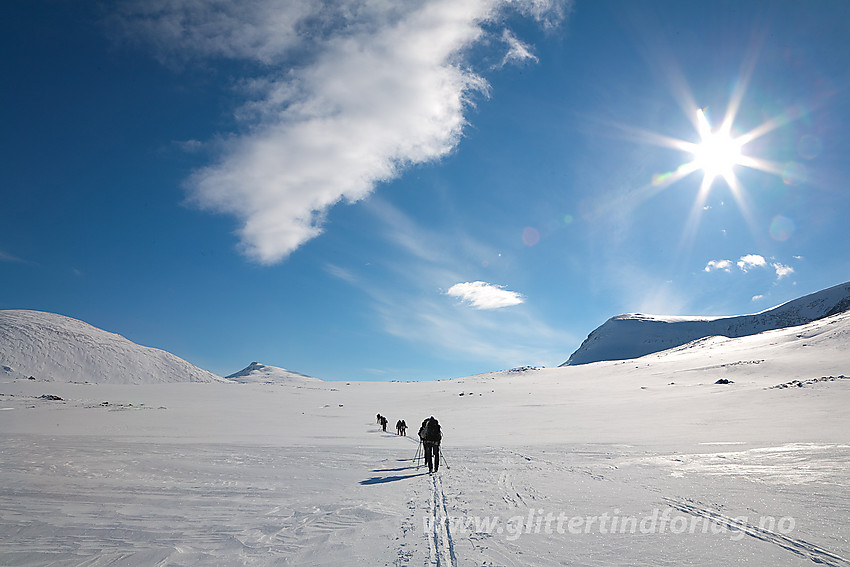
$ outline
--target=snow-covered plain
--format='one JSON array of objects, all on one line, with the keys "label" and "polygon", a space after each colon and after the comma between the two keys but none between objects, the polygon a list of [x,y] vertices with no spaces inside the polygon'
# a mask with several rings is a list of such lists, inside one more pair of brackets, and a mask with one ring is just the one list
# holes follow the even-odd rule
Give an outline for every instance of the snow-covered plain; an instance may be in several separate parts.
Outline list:
[{"label": "snow-covered plain", "polygon": [[[842,313],[800,326],[736,338],[711,337],[638,359],[541,369],[527,368],[436,382],[400,383],[328,382],[297,376],[292,379],[131,384],[30,380],[9,370],[0,379],[0,565],[518,565],[850,565],[850,378],[850,314]],[[431,414],[443,424],[445,462],[436,476],[417,468],[417,423]],[[406,421],[411,429],[407,438],[379,431],[375,413]],[[259,364],[244,370],[279,377],[285,374]]]}]

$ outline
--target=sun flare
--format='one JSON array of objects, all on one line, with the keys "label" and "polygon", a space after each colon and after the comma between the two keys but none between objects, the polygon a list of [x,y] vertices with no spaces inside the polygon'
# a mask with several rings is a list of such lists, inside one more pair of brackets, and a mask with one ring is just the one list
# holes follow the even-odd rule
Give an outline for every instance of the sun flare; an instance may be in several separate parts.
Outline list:
[{"label": "sun flare", "polygon": [[[713,125],[705,108],[698,107],[692,94],[686,89],[678,93],[680,106],[685,109],[695,129],[695,137],[690,141],[649,131],[638,131],[640,141],[678,150],[687,156],[675,169],[662,173],[654,173],[645,194],[649,196],[675,184],[695,173],[702,172],[702,178],[679,245],[686,249],[693,243],[703,211],[709,208],[707,202],[718,178],[722,178],[754,235],[758,230],[744,186],[738,176],[744,169],[757,170],[782,177],[787,169],[785,165],[746,153],[748,144],[797,119],[804,113],[802,107],[794,106],[742,134],[736,133],[733,127],[745,93],[749,71],[743,80],[739,81],[720,122]],[[759,147],[764,150],[764,143]]]},{"label": "sun flare", "polygon": [[692,151],[694,157],[693,164],[695,168],[704,170],[705,183],[710,185],[717,176],[722,176],[728,181],[733,178],[733,167],[742,163],[742,148],[743,144],[740,139],[733,138],[726,124],[714,132],[701,108],[698,112],[698,127],[701,140]]}]

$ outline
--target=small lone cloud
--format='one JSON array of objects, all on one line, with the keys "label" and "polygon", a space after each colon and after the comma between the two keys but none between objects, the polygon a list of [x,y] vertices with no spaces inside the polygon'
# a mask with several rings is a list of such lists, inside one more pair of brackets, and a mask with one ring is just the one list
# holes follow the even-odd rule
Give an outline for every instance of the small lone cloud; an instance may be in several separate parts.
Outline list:
[{"label": "small lone cloud", "polygon": [[751,301],[754,302],[756,302],[762,300],[764,297],[765,296],[760,294],[752,297]]},{"label": "small lone cloud", "polygon": [[452,286],[445,294],[456,297],[466,302],[476,309],[484,310],[489,309],[496,309],[520,304],[524,302],[523,296],[516,292],[506,290],[501,286],[491,284],[482,281],[470,282],[458,283]]}]

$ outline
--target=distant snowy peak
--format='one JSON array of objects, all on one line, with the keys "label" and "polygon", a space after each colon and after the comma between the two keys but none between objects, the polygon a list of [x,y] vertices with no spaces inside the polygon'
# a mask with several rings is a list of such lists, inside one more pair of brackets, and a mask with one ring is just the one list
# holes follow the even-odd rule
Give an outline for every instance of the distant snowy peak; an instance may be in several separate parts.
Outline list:
[{"label": "distant snowy peak", "polygon": [[141,346],[117,334],[105,331],[73,318],[51,313],[23,310],[0,310],[0,375],[15,378],[28,377],[48,381],[128,384],[139,383],[200,382],[222,381],[219,377],[163,350]]},{"label": "distant snowy peak", "polygon": [[287,383],[292,384],[315,383],[322,382],[319,379],[277,367],[264,365],[257,362],[252,362],[249,366],[240,371],[225,377],[229,380],[240,383]]},{"label": "distant snowy peak", "polygon": [[680,346],[695,340],[711,336],[739,337],[757,334],[769,330],[797,326],[850,310],[850,281],[791,301],[756,314],[726,317],[657,316],[641,314],[624,314],[613,317],[592,332],[582,344],[562,366],[584,364],[601,361],[630,359]]}]

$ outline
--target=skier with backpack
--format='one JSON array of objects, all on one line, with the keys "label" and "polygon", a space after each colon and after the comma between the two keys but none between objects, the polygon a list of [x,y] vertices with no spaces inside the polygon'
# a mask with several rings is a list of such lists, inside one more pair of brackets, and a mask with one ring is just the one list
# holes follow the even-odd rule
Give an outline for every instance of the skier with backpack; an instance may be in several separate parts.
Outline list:
[{"label": "skier with backpack", "polygon": [[440,446],[442,435],[439,422],[432,416],[423,421],[422,425],[419,431],[419,437],[424,447],[425,461],[429,469],[429,473],[435,472],[439,469],[440,459]]}]

